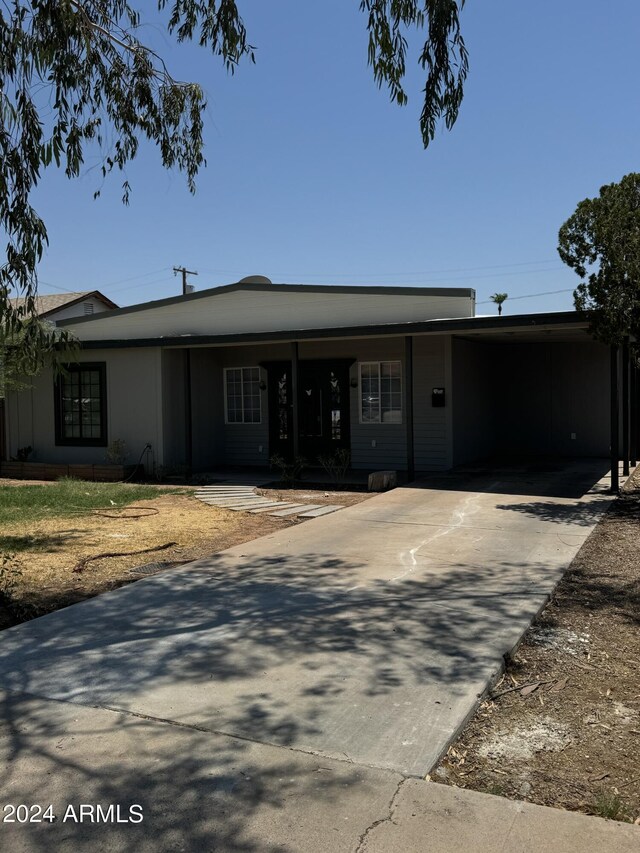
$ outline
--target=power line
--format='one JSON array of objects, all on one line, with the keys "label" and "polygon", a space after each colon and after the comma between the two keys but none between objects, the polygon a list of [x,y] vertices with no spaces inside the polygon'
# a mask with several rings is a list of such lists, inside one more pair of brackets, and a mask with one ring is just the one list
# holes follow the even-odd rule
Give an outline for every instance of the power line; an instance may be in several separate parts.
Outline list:
[{"label": "power line", "polygon": [[105,284],[101,285],[101,287],[105,288],[114,286],[119,284],[124,283],[157,274],[161,272],[167,271],[171,269],[170,267],[165,267],[160,269],[148,272],[127,278],[118,280]]},{"label": "power line", "polygon": [[[325,272],[321,273],[305,273],[277,270],[273,271],[273,275],[282,275],[288,277],[298,276],[302,278],[365,278],[369,277],[382,278],[397,278],[409,276],[428,276],[462,272],[469,272],[496,269],[506,269],[514,267],[535,266],[557,262],[557,258],[507,264],[491,265],[422,271],[374,273],[354,273],[350,274]],[[240,273],[238,269],[206,269],[202,271],[212,274],[225,274],[232,275]]]},{"label": "power line", "polygon": [[58,290],[62,292],[67,293],[71,292],[68,288],[62,287],[43,280],[38,278],[38,285],[43,285]]},{"label": "power line", "polygon": [[[535,298],[544,296],[553,295],[570,292],[573,292],[574,288],[569,288],[567,289],[557,290],[553,291],[541,292],[533,294],[517,295],[519,296],[508,297],[508,301],[512,301],[524,299]],[[484,301],[477,302],[476,305],[488,304],[494,300],[482,300]]]},{"label": "power line", "polygon": [[119,293],[132,290],[145,288],[161,283],[168,283],[167,278],[164,277],[162,278],[155,279],[149,282],[146,282],[109,291],[109,295],[113,295]]}]

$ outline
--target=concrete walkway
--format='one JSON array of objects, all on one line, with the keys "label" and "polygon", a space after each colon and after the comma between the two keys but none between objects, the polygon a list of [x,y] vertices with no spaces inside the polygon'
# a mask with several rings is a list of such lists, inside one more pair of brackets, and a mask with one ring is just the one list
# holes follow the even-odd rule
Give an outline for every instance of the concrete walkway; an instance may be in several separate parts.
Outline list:
[{"label": "concrete walkway", "polygon": [[602,472],[597,463],[586,462],[554,471],[525,471],[444,477],[382,495],[328,517],[282,531],[5,632],[0,650],[0,682],[5,692],[2,795],[6,802],[30,802],[143,803],[145,820],[140,826],[48,825],[2,827],[12,850],[78,850],[78,843],[98,844],[104,850],[330,851],[335,850],[423,850],[495,850],[622,851],[639,849],[640,829],[447,788],[420,780],[432,767],[500,669],[503,654],[512,649],[607,505],[606,480],[589,491]]},{"label": "concrete walkway", "polygon": [[296,516],[303,519],[314,518],[329,514],[343,508],[342,505],[316,504],[309,504],[272,500],[258,494],[259,483],[242,485],[235,483],[202,486],[194,493],[197,499],[209,505],[235,511],[254,513],[263,513],[276,517]]}]

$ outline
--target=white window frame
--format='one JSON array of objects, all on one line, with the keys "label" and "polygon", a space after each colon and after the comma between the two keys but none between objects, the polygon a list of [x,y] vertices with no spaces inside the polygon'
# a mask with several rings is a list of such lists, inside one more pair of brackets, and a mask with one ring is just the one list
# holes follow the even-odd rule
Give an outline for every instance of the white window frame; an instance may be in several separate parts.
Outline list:
[{"label": "white window frame", "polygon": [[[257,365],[244,365],[235,367],[226,367],[223,369],[224,377],[224,405],[225,425],[236,426],[256,426],[262,423],[262,390],[260,389],[261,373],[261,368]],[[242,372],[245,370],[258,370],[259,410],[259,421],[246,421],[244,418],[244,378]],[[227,377],[229,371],[237,371],[241,371],[241,387],[242,417],[242,421],[229,421],[228,408],[228,402]]]},{"label": "white window frame", "polygon": [[[358,395],[359,421],[361,425],[370,426],[398,426],[403,423],[404,409],[403,384],[404,380],[401,360],[397,359],[386,359],[378,361],[368,361],[358,362]],[[384,364],[398,364],[400,369],[399,375],[400,381],[400,399],[399,420],[386,422],[382,420],[382,413],[381,366]],[[379,419],[375,421],[363,420],[362,366],[377,366],[379,395],[378,411]]]}]

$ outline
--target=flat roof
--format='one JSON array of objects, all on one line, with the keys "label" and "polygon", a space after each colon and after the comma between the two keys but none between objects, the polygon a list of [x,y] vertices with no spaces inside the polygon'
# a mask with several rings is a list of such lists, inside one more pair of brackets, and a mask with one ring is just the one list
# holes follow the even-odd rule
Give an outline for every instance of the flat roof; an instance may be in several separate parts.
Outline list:
[{"label": "flat roof", "polygon": [[459,333],[493,336],[502,333],[523,332],[538,333],[546,329],[559,331],[563,329],[571,331],[586,330],[588,326],[588,317],[576,311],[450,319],[343,327],[337,327],[214,335],[188,335],[141,338],[78,341],[82,349],[134,348],[143,347],[185,347],[215,345],[347,338],[399,336],[427,334]]},{"label": "flat roof", "polygon": [[[395,296],[400,295],[421,295],[435,297],[453,297],[475,299],[476,293],[474,288],[452,288],[432,287],[329,285],[301,284],[283,284],[238,282],[191,293],[137,304],[110,311],[108,316],[111,318],[142,311],[149,310],[238,291],[303,293],[358,294],[383,295]],[[59,326],[73,325],[107,319],[101,315],[92,315],[57,322]]]}]

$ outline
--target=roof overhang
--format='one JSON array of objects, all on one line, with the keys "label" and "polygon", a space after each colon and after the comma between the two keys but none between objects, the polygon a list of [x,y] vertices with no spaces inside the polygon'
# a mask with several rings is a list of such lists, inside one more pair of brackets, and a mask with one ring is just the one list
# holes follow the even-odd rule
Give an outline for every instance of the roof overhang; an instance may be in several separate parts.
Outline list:
[{"label": "roof overhang", "polygon": [[[241,282],[198,291],[191,293],[138,304],[110,311],[110,318],[196,301],[205,298],[222,295],[238,291],[245,292],[291,293],[362,294],[397,296],[402,295],[409,296],[422,295],[430,297],[455,297],[475,300],[475,290],[470,288],[381,286],[281,284],[250,282],[251,283]],[[97,315],[58,321],[57,325],[62,326],[89,323],[101,318]]]},{"label": "roof overhang", "polygon": [[498,341],[509,342],[560,339],[564,337],[582,340],[587,339],[588,321],[584,315],[572,311],[550,313],[434,320],[418,322],[262,332],[222,335],[189,335],[140,338],[78,341],[80,347],[84,349],[159,347],[176,348],[286,342],[293,341],[404,336],[411,335],[436,335],[449,334],[473,340]]}]

